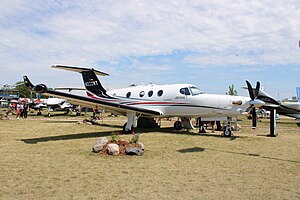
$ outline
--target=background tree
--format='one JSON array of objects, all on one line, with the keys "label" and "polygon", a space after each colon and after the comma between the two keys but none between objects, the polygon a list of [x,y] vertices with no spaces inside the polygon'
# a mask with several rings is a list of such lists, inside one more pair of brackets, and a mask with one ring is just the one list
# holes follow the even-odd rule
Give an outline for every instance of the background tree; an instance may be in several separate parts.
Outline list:
[{"label": "background tree", "polygon": [[234,88],[234,87],[233,83],[230,87],[229,85],[229,89],[228,92],[225,93],[228,95],[237,96],[237,92]]},{"label": "background tree", "polygon": [[31,98],[32,94],[32,93],[25,85],[24,81],[20,81],[16,83],[15,86],[14,90],[18,90],[19,91],[19,95],[21,98],[28,97],[26,98]]},{"label": "background tree", "polygon": [[[20,81],[16,83],[15,84],[15,88],[14,86],[13,90],[18,90],[19,92],[19,97],[24,98],[36,98],[36,94],[28,89],[25,85],[24,81]],[[42,94],[41,93],[40,98],[48,98],[48,96]],[[49,90],[53,90],[52,88],[48,88]]]}]

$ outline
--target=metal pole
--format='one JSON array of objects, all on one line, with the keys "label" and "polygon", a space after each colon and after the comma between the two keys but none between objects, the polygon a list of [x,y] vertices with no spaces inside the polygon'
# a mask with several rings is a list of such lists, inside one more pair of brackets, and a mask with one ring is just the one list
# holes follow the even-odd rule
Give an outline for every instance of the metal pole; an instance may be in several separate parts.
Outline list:
[{"label": "metal pole", "polygon": [[277,136],[276,129],[276,109],[272,109],[270,115],[270,134],[268,136],[272,137],[276,137]]}]

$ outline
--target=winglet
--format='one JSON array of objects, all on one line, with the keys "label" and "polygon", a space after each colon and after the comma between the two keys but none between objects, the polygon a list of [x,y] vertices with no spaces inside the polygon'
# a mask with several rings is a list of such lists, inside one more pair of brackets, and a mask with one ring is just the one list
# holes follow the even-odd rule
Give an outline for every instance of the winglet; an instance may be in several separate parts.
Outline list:
[{"label": "winglet", "polygon": [[61,69],[69,71],[77,72],[81,73],[89,71],[95,71],[93,72],[97,75],[104,76],[109,76],[109,74],[96,70],[92,68],[77,67],[73,66],[68,66],[58,65],[54,65],[50,67],[52,68]]}]

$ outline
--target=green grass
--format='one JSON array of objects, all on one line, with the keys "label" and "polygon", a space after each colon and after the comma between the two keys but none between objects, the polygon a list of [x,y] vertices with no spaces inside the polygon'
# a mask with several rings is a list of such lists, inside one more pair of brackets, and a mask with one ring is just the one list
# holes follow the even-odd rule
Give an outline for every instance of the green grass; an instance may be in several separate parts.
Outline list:
[{"label": "green grass", "polygon": [[[28,120],[0,120],[1,129],[0,134],[0,169],[1,173],[0,192],[0,199],[300,199],[300,128],[295,125],[293,120],[283,119],[279,120],[277,126],[278,137],[274,138],[265,137],[269,132],[267,120],[258,123],[258,127],[255,132],[251,130],[250,121],[243,118],[239,122],[242,126],[242,131],[234,133],[234,137],[230,138],[220,137],[221,132],[202,134],[198,134],[197,130],[190,132],[178,132],[171,129],[173,122],[162,121],[163,128],[154,130],[137,130],[143,133],[140,140],[145,146],[146,150],[144,155],[140,157],[120,156],[104,156],[90,152],[92,147],[98,137],[110,135],[112,131],[120,130],[126,119],[122,117],[104,119],[101,126],[76,124],[76,121],[85,117],[71,117],[59,116],[50,118],[30,116]],[[122,139],[130,139],[131,135],[122,135]]]}]

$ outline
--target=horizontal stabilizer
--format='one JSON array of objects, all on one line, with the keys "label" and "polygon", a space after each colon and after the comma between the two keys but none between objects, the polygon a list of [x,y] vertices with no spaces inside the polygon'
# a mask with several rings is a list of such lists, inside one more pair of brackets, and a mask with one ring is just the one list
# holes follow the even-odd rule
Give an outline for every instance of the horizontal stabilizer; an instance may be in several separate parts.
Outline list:
[{"label": "horizontal stabilizer", "polygon": [[82,72],[93,71],[96,75],[105,76],[109,76],[109,74],[96,70],[92,68],[77,67],[69,66],[58,65],[54,65],[50,67],[52,68],[61,69],[70,71],[82,73]]}]

